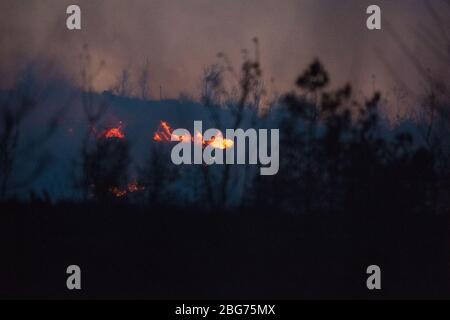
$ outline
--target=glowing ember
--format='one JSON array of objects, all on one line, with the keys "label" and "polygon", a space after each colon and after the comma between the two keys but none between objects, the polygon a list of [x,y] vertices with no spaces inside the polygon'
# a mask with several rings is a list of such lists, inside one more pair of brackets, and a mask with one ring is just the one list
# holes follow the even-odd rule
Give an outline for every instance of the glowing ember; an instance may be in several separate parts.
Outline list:
[{"label": "glowing ember", "polygon": [[139,186],[137,182],[135,181],[133,181],[129,183],[125,189],[121,189],[117,187],[110,188],[109,190],[115,197],[120,198],[125,196],[131,193],[133,193],[145,190],[146,189],[142,186]]},{"label": "glowing ember", "polygon": [[[204,139],[201,133],[197,131],[195,134],[197,139],[191,138],[188,136],[179,136],[175,137],[175,141],[183,141],[187,142],[190,140],[196,143],[200,143],[205,146],[210,144],[214,148],[222,149],[231,148],[234,144],[233,140],[228,139],[224,139],[220,131],[217,131],[217,133],[212,139],[208,140],[204,140]],[[153,136],[153,140],[159,142],[170,142],[172,137],[173,130],[167,122],[161,121],[158,129]]]},{"label": "glowing ember", "polygon": [[116,187],[112,187],[114,188],[110,188],[109,191],[116,197],[121,198],[119,197],[123,197],[127,194],[127,190],[122,190]]},{"label": "glowing ember", "polygon": [[118,127],[115,127],[107,129],[102,135],[103,138],[111,139],[113,138],[120,139],[124,139],[125,137],[125,136],[122,130],[122,122],[120,122]]},{"label": "glowing ember", "polygon": [[131,193],[132,193],[144,190],[145,188],[141,186],[140,187],[136,181],[135,181],[128,183],[128,192]]}]

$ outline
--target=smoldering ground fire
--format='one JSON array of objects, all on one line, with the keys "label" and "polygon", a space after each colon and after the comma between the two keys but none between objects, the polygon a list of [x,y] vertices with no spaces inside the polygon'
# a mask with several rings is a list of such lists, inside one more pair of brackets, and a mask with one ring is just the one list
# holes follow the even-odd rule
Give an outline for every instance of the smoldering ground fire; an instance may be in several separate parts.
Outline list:
[{"label": "smoldering ground fire", "polygon": [[[203,134],[203,126],[202,121],[194,121],[194,132],[193,136],[187,129],[182,128],[173,130],[167,122],[161,120],[159,129],[154,133],[154,140],[161,142],[179,142],[173,148],[171,154],[171,159],[174,164],[179,165],[188,165],[192,164],[197,165],[222,165],[247,164],[247,156],[248,158],[248,164],[257,165],[259,159],[260,169],[260,175],[274,175],[278,173],[279,165],[279,129],[270,129],[270,156],[269,151],[268,137],[269,133],[268,129],[259,129],[258,132],[254,129],[250,128],[245,131],[242,129],[226,129],[225,138],[222,132],[217,128],[207,129]],[[192,157],[192,144],[193,146],[193,160]],[[235,149],[238,151],[235,158]]]},{"label": "smoldering ground fire", "polygon": [[[94,126],[91,130],[96,137],[96,150],[88,155],[90,165],[95,169],[97,177],[90,182],[90,188],[93,195],[100,194],[104,197],[124,198],[134,193],[138,193],[146,189],[134,178],[126,182],[126,178],[120,179],[112,179],[119,171],[126,171],[126,165],[117,165],[117,158],[122,158],[127,159],[126,155],[128,147],[128,144],[124,130],[124,123],[120,120],[117,126],[109,127],[97,134],[97,130]],[[98,172],[103,170],[103,175]]]},{"label": "smoldering ground fire", "polygon": [[113,127],[106,130],[104,132],[102,135],[102,137],[107,138],[111,138],[124,139],[125,137],[122,127],[122,123],[121,121],[117,127]]}]

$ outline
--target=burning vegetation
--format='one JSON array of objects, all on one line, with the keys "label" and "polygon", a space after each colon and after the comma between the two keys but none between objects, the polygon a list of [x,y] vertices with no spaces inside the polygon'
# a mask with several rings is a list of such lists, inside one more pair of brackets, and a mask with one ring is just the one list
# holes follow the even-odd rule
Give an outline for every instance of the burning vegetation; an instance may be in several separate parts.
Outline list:
[{"label": "burning vegetation", "polygon": [[119,122],[119,124],[117,127],[113,127],[106,130],[101,134],[100,138],[113,139],[113,138],[118,139],[125,139],[125,135],[123,131],[123,126],[122,122]]},{"label": "burning vegetation", "polygon": [[99,134],[95,134],[96,130],[93,131],[96,138],[92,149],[86,155],[85,169],[86,177],[90,187],[90,196],[96,199],[123,198],[131,194],[145,190],[145,188],[138,183],[136,179],[128,182],[128,175],[130,159],[129,154],[129,146],[123,128],[123,123],[121,120],[116,127],[111,127],[104,130]]},{"label": "burning vegetation", "polygon": [[165,121],[161,121],[159,127],[155,133],[154,132],[153,140],[157,142],[161,142],[182,141],[187,142],[191,141],[195,143],[201,143],[204,147],[209,145],[214,148],[221,149],[225,149],[233,147],[234,143],[231,139],[225,139],[220,131],[218,130],[215,136],[208,140],[204,140],[202,133],[197,131],[195,133],[195,137],[191,137],[190,135],[178,135],[180,136],[173,135],[173,130],[169,123]]},{"label": "burning vegetation", "polygon": [[173,130],[167,122],[163,121],[161,121],[158,130],[154,133],[153,140],[159,142],[167,141],[171,141],[171,137]]},{"label": "burning vegetation", "polygon": [[121,198],[133,193],[139,192],[145,190],[144,186],[140,186],[136,180],[135,180],[127,184],[126,188],[123,188],[113,187],[109,189],[110,193],[113,195],[117,198]]}]

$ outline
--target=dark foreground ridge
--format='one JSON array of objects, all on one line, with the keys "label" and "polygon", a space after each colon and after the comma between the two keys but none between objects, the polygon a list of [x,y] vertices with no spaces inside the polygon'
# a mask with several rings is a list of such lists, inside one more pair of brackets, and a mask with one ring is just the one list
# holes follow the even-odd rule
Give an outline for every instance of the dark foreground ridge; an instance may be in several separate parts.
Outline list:
[{"label": "dark foreground ridge", "polygon": [[[1,261],[0,268],[0,298],[137,298],[160,299],[278,299],[325,298],[450,298],[448,216],[403,212],[373,212],[368,208],[363,212],[319,212],[297,215],[288,214],[269,208],[250,208],[226,212],[199,211],[194,209],[169,208],[147,209],[129,206],[107,206],[63,204],[56,206],[35,203],[24,205],[10,203],[1,205],[0,226]],[[73,264],[79,265],[83,272],[82,290],[77,292],[66,290],[66,267]],[[366,267],[377,263],[382,269],[382,291],[369,291],[366,287]]]}]

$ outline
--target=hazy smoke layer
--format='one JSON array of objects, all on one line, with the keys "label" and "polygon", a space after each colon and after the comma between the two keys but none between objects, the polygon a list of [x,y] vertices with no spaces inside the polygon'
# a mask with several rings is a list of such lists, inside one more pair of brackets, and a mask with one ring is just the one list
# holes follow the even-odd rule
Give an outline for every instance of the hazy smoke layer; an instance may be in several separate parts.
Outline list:
[{"label": "hazy smoke layer", "polygon": [[[95,66],[104,60],[105,64],[95,75],[95,87],[100,90],[109,88],[123,68],[128,68],[133,76],[148,58],[153,96],[158,97],[160,85],[166,97],[175,97],[183,91],[195,96],[199,90],[199,80],[205,66],[215,62],[217,52],[225,52],[237,67],[241,61],[241,50],[245,48],[252,49],[252,37],[259,37],[263,68],[267,79],[274,78],[277,90],[289,89],[300,71],[315,57],[322,59],[330,71],[336,85],[350,81],[365,92],[375,89],[387,90],[393,87],[393,73],[407,84],[414,87],[420,80],[415,70],[392,35],[392,29],[427,67],[438,67],[433,64],[434,58],[423,50],[417,34],[423,27],[433,29],[435,22],[420,0],[376,1],[383,9],[383,31],[368,31],[365,26],[367,16],[364,10],[375,1],[356,0],[229,0],[225,1],[205,0],[82,0],[75,1],[82,7],[82,31],[70,31],[65,28],[66,7],[74,2],[69,0],[2,0],[0,6],[0,85],[4,87],[10,85],[19,69],[29,60],[50,62],[55,70],[78,82],[81,69],[80,55],[83,51],[83,45],[87,43]],[[443,1],[430,1],[438,7],[437,12],[441,13],[440,7],[448,5]],[[382,55],[395,68],[388,72]]]}]

